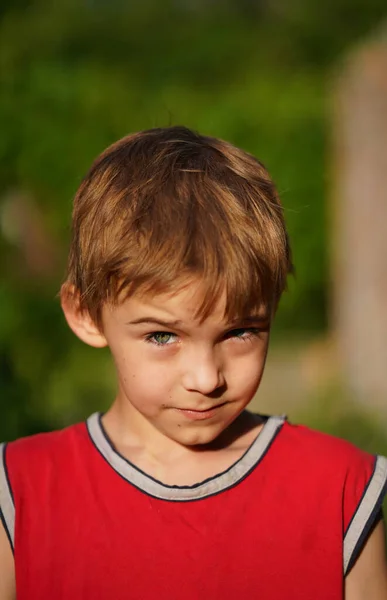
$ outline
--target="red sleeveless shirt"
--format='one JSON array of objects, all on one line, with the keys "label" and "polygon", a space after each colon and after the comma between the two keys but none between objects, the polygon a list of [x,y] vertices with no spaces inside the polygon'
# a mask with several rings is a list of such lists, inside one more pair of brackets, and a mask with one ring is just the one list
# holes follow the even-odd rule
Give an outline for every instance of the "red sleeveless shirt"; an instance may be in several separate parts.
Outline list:
[{"label": "red sleeveless shirt", "polygon": [[347,442],[286,422],[283,418],[270,417],[244,456],[226,471],[193,486],[167,486],[139,470],[116,451],[104,431],[99,414],[94,414],[84,423],[56,432],[24,438],[0,447],[0,514],[14,552],[18,600],[155,600],[178,600],[259,598],[263,600],[342,600],[345,573],[351,568],[380,509],[386,491],[387,459],[366,454]]}]

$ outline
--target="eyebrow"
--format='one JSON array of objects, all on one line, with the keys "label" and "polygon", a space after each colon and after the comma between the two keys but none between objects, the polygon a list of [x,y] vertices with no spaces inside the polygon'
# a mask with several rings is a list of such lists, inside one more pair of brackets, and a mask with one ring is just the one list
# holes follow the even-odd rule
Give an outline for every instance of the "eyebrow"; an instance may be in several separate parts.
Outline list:
[{"label": "eyebrow", "polygon": [[133,320],[125,323],[129,325],[148,324],[153,324],[162,326],[168,328],[174,328],[182,325],[182,320],[165,321],[167,320],[158,319],[148,316],[150,317],[144,317]]},{"label": "eyebrow", "polygon": [[[167,328],[175,328],[180,327],[184,323],[180,320],[175,320],[169,321],[152,317],[150,316],[146,316],[130,321],[125,324],[129,325],[150,324],[161,326]],[[226,328],[244,324],[253,323],[266,323],[269,319],[269,314],[266,313],[262,315],[251,315],[225,325]]]}]

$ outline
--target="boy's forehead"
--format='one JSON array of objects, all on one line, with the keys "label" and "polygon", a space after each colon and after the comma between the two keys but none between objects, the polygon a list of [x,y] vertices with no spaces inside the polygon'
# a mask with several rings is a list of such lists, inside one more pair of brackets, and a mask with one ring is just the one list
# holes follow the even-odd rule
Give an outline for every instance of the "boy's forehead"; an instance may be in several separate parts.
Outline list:
[{"label": "boy's forehead", "polygon": [[[185,324],[198,322],[202,320],[197,316],[197,309],[201,304],[206,293],[206,288],[201,281],[193,280],[175,289],[157,293],[135,293],[125,300],[122,305],[122,309],[130,319],[134,318],[141,319],[147,317],[161,318],[178,321]],[[206,322],[210,321],[221,324],[226,324],[231,320],[226,317],[227,294],[225,289],[222,289],[214,300],[213,305],[208,315],[203,321]],[[256,317],[263,319],[268,318],[268,313],[267,309],[264,305],[257,302],[257,306],[247,314],[241,315],[240,318],[247,318]]]}]

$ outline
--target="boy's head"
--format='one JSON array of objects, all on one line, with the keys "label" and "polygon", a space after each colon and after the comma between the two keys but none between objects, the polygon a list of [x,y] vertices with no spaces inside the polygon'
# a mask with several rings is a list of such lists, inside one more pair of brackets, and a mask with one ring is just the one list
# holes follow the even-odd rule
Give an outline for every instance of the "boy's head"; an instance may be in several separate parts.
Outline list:
[{"label": "boy's head", "polygon": [[292,270],[290,249],[278,196],[266,170],[255,158],[225,142],[196,134],[182,127],[151,130],[128,136],[107,149],[94,163],[76,194],[73,217],[73,232],[67,280],[62,289],[62,305],[70,327],[85,342],[94,346],[109,346],[116,364],[119,388],[117,402],[138,430],[148,431],[149,422],[165,436],[185,445],[205,444],[215,439],[243,411],[258,387],[266,359],[271,318],[286,284],[287,275]]},{"label": "boy's head", "polygon": [[134,293],[157,293],[179,288],[193,275],[203,280],[205,293],[197,308],[200,318],[208,315],[222,290],[226,293],[226,317],[233,318],[247,314],[262,304],[274,310],[286,285],[286,278],[292,267],[290,250],[281,207],[274,185],[263,165],[252,156],[226,142],[197,134],[183,127],[150,130],[127,136],[111,146],[97,158],[82,183],[75,198],[73,216],[73,234],[70,252],[67,281],[78,291],[81,308],[86,309],[96,324],[101,325],[102,308],[106,303],[115,305]]}]

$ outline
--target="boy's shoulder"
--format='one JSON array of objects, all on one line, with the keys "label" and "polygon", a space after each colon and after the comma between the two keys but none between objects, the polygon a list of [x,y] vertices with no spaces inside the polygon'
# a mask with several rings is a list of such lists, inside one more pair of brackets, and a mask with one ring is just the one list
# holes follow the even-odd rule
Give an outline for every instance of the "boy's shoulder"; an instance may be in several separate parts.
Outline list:
[{"label": "boy's shoulder", "polygon": [[276,486],[281,485],[284,494],[302,507],[302,518],[311,518],[313,522],[317,519],[327,527],[339,527],[343,540],[343,565],[345,574],[350,570],[361,550],[365,539],[380,517],[382,504],[387,492],[387,461],[386,457],[370,454],[346,440],[315,430],[304,425],[297,425],[285,421],[278,437],[278,443],[273,444],[273,457],[278,456],[273,466],[277,475]]},{"label": "boy's shoulder", "polygon": [[292,474],[293,481],[298,483],[304,490],[306,485],[309,488],[319,490],[336,489],[338,493],[360,496],[371,483],[381,490],[385,487],[387,475],[387,459],[362,450],[349,441],[315,430],[304,425],[297,425],[285,421],[277,443],[273,445],[273,452],[272,456],[276,461],[277,470],[282,469]]},{"label": "boy's shoulder", "polygon": [[375,457],[369,453],[361,449],[348,440],[320,431],[316,430],[305,425],[299,424],[294,424],[285,420],[283,428],[283,440],[295,460],[300,460],[305,461],[309,464],[318,462],[322,465],[331,465],[333,461],[337,467],[355,463],[356,464],[373,461]]},{"label": "boy's shoulder", "polygon": [[79,445],[88,439],[87,427],[85,423],[81,422],[64,428],[48,432],[39,433],[19,438],[13,441],[1,444],[3,456],[17,463],[20,458],[24,465],[26,460],[29,465],[38,462],[43,465],[45,459],[53,459],[57,460],[61,455],[65,455],[69,456],[70,453],[79,449]]},{"label": "boy's shoulder", "polygon": [[0,518],[4,526],[12,548],[14,547],[15,533],[16,508],[22,506],[26,499],[30,499],[35,506],[38,494],[55,488],[60,480],[64,487],[73,481],[77,467],[86,456],[88,444],[88,434],[86,423],[79,423],[56,431],[35,434],[17,439],[13,441],[0,444]]}]

